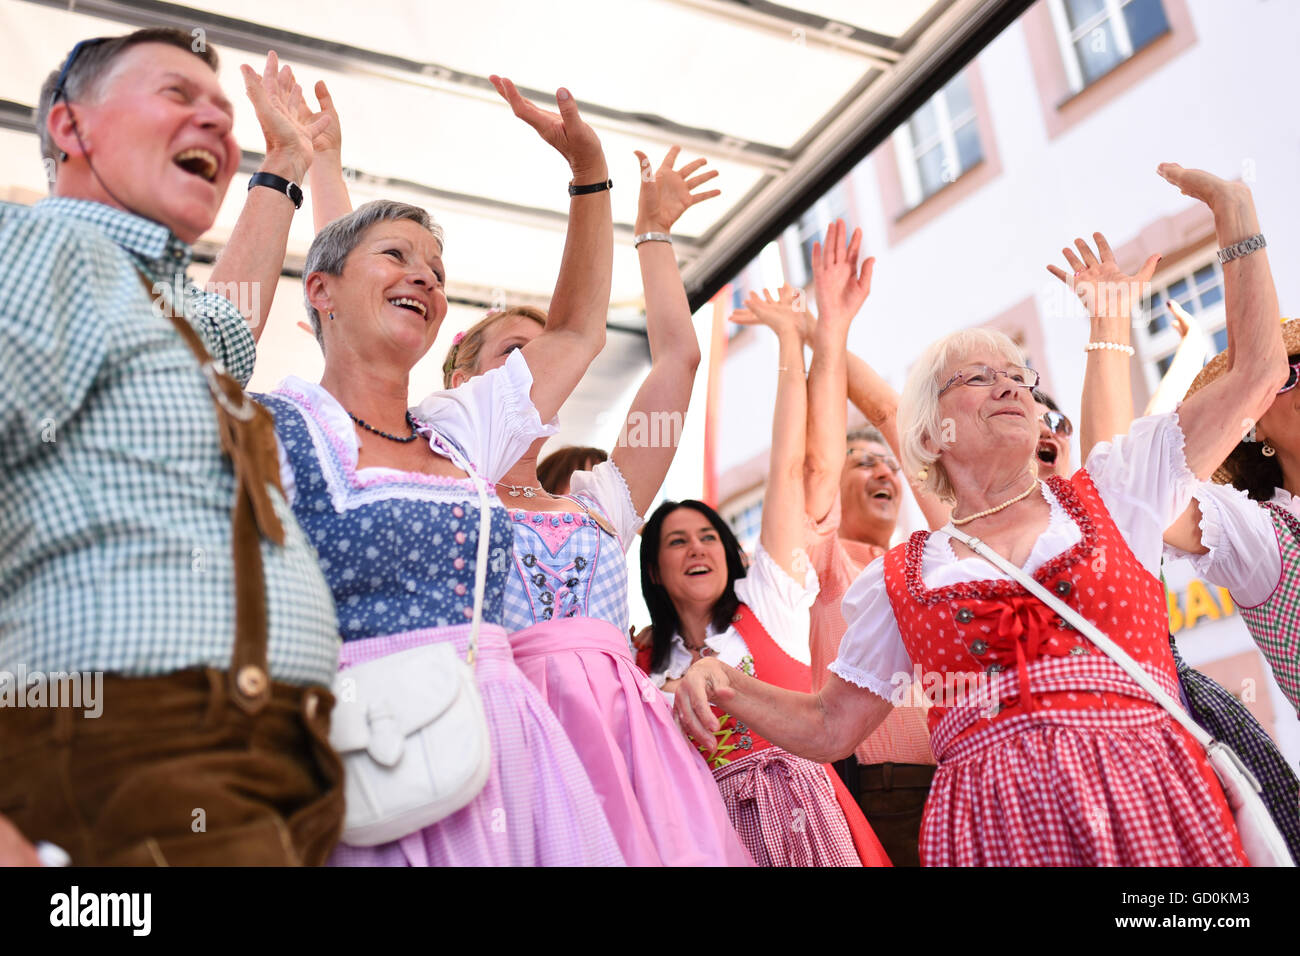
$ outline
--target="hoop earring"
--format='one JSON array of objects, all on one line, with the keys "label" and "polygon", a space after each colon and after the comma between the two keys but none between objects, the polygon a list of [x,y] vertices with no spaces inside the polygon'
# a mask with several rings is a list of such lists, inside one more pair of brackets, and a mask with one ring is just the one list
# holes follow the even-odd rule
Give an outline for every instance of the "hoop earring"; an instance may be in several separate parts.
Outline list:
[{"label": "hoop earring", "polygon": [[1261,452],[1263,456],[1271,458],[1276,455],[1276,449],[1271,446],[1267,440],[1264,440],[1262,445]]}]

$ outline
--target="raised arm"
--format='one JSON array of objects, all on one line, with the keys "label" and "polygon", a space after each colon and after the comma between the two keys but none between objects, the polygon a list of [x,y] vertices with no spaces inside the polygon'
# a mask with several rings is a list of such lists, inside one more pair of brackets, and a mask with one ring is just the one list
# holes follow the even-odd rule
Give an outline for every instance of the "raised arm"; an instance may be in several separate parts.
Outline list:
[{"label": "raised arm", "polygon": [[[251,314],[246,315],[255,341],[261,338],[283,266],[295,206],[288,196],[273,189],[260,187],[250,190],[231,236],[212,270],[207,288],[231,299],[237,306],[249,303]],[[324,130],[329,118],[323,114],[310,114],[300,119],[294,98],[302,99],[289,66],[279,67],[275,51],[271,51],[261,77],[248,65],[241,65],[247,94],[254,107],[266,141],[266,158],[258,169],[300,185],[312,162],[312,138]]]},{"label": "raised arm", "polygon": [[828,514],[838,490],[845,459],[847,373],[847,337],[850,326],[869,294],[875,258],[869,258],[858,267],[862,233],[856,228],[846,248],[844,221],[836,219],[828,228],[824,247],[815,241],[812,252],[812,268],[819,319],[812,327],[813,356],[807,382],[807,443],[804,465],[805,512],[813,521],[821,521]]},{"label": "raised arm", "polygon": [[732,312],[731,321],[743,324],[764,324],[775,332],[779,342],[778,384],[774,410],[768,476],[762,511],[760,541],[764,550],[794,581],[803,582],[808,568],[807,556],[803,549],[805,511],[803,477],[806,443],[805,439],[807,399],[800,317],[795,309],[797,291],[785,285],[775,299],[765,289],[762,296],[752,291],[743,309]]},{"label": "raised arm", "polygon": [[[1120,269],[1104,236],[1097,231],[1093,236],[1097,248],[1095,253],[1082,237],[1075,240],[1078,256],[1068,246],[1061,251],[1074,275],[1069,275],[1057,266],[1049,265],[1048,270],[1079,296],[1090,316],[1090,342],[1130,347],[1132,309],[1142,296],[1160,260],[1160,255],[1151,255],[1135,275],[1127,275]],[[1127,432],[1133,417],[1129,352],[1122,348],[1098,348],[1087,353],[1081,409],[1080,434],[1081,455],[1084,463],[1095,444]]]},{"label": "raised arm", "polygon": [[[351,212],[353,207],[344,175],[341,157],[341,123],[329,92],[323,80],[315,84],[315,94],[321,108],[321,114],[327,118],[325,126],[313,140],[313,160],[310,171],[310,185],[314,228],[317,233],[331,222]],[[298,96],[296,100],[300,118],[311,115],[303,97]]]},{"label": "raised arm", "polygon": [[[551,419],[581,379],[593,359],[604,346],[612,273],[613,225],[609,190],[571,196],[568,230],[557,283],[553,291],[545,330],[521,349],[533,375],[531,399],[543,421]],[[519,118],[534,128],[542,138],[564,156],[572,172],[572,185],[583,186],[606,182],[610,176],[601,145],[594,131],[582,120],[576,103],[567,88],[557,91],[559,114],[541,109],[520,95],[511,80],[493,75],[491,81]]]},{"label": "raised arm", "polygon": [[[1261,249],[1223,264],[1228,343],[1228,372],[1182,404],[1179,417],[1185,440],[1185,454],[1189,468],[1202,480],[1210,476],[1270,406],[1289,372],[1280,330],[1279,306],[1266,250]],[[1214,214],[1217,242],[1223,248],[1260,233],[1251,191],[1243,184],[1227,182],[1201,170],[1187,170],[1175,164],[1162,164],[1160,174],[1186,194],[1207,203]]]},{"label": "raised arm", "polygon": [[[634,400],[612,458],[624,476],[637,512],[643,515],[653,501],[674,458],[701,357],[688,302],[670,241],[644,241],[637,247],[646,305],[646,326],[652,365]],[[671,228],[685,210],[696,203],[719,195],[721,191],[692,192],[716,176],[716,171],[699,172],[707,161],[699,158],[677,170],[672,169],[680,149],[674,145],[657,170],[652,173],[648,157],[637,151],[641,180],[635,234],[670,234]]]}]

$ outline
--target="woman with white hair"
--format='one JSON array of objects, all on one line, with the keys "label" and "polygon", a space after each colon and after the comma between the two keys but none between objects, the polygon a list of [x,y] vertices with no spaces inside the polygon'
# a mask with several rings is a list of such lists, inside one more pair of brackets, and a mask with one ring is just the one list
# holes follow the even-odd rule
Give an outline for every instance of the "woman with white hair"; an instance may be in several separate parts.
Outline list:
[{"label": "woman with white hair", "polygon": [[[1236,443],[1241,419],[1259,417],[1287,376],[1271,279],[1264,259],[1247,255],[1224,266],[1232,361],[1229,371],[1170,414],[1140,419],[1127,435],[1097,447],[1074,477],[1038,479],[1035,452],[1039,437],[1032,390],[1039,378],[1008,337],[985,330],[957,331],[929,347],[912,369],[899,412],[905,467],[953,505],[952,523],[940,532],[920,532],[866,569],[844,598],[848,628],[830,681],[817,696],[775,689],[710,659],[697,662],[678,688],[675,709],[686,731],[701,740],[714,724],[708,702],[715,701],[779,746],[820,761],[845,755],[887,712],[891,684],[917,664],[925,673],[937,770],[923,822],[920,857],[925,865],[1240,865],[1247,862],[1231,813],[1201,747],[1113,661],[1008,575],[957,538],[962,529],[982,540],[981,548],[1022,569],[1135,658],[1166,693],[1176,696],[1176,675],[1167,640],[1167,608],[1158,573],[1164,530],[1185,512],[1196,478],[1210,475]],[[1248,227],[1232,205],[1213,206],[1222,239]],[[1165,165],[1159,171],[1169,182],[1188,189],[1188,171]]]}]

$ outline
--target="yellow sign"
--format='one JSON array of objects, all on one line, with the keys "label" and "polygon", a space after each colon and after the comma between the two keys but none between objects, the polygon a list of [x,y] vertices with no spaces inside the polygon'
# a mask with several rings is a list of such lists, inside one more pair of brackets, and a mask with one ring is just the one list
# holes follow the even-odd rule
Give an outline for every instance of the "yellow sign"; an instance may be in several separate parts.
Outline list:
[{"label": "yellow sign", "polygon": [[1181,595],[1166,589],[1170,631],[1175,634],[1184,629],[1189,629],[1197,625],[1202,619],[1217,620],[1235,613],[1235,605],[1227,589],[1220,587],[1214,588],[1218,595],[1217,603],[1208,584],[1198,579],[1192,579]]}]

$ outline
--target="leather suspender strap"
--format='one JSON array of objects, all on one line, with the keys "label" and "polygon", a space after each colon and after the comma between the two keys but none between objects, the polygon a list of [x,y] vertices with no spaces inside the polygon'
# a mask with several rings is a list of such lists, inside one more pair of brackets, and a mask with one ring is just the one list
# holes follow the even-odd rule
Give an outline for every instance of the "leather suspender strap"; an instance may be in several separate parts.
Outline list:
[{"label": "leather suspender strap", "polygon": [[[176,314],[175,303],[164,302],[162,310],[198,361],[214,404],[223,452],[231,459],[237,482],[236,500],[232,512],[232,551],[235,597],[235,633],[229,677],[231,698],[245,713],[259,712],[270,698],[270,680],[268,670],[268,624],[264,573],[260,543],[262,534],[278,545],[285,543],[284,529],[273,508],[267,488],[268,483],[280,490],[279,467],[273,419],[267,410],[252,400],[210,355],[190,323]],[[152,300],[153,288],[145,276],[140,275]]]}]

